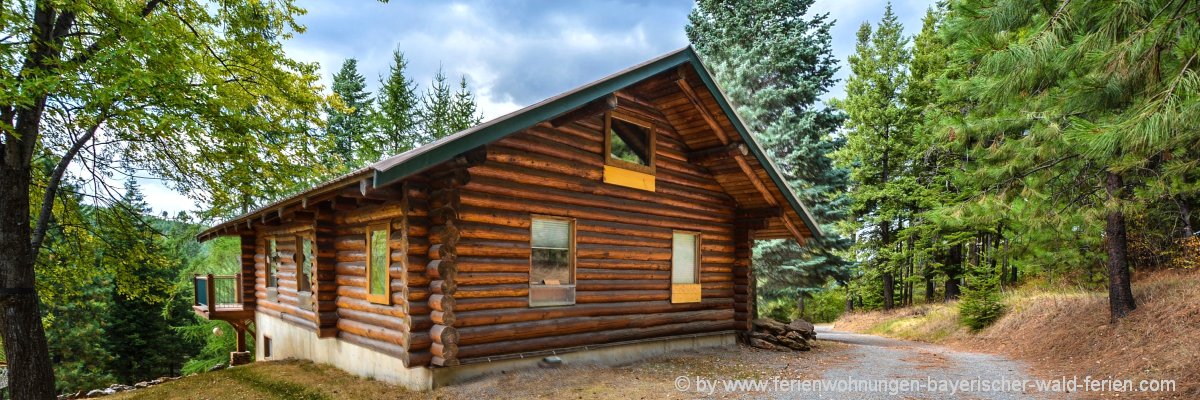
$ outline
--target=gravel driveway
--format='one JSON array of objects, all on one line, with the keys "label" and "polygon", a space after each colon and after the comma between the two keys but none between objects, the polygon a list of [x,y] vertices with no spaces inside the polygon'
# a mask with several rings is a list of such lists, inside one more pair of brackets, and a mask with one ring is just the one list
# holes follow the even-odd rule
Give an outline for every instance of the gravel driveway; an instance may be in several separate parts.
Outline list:
[{"label": "gravel driveway", "polygon": [[[798,392],[796,397],[788,397],[786,393],[778,398],[868,399],[880,398],[951,399],[969,398],[976,399],[1066,398],[1064,393],[1039,391],[1037,381],[1022,363],[994,355],[957,351],[934,345],[892,339],[869,335],[833,331],[827,326],[818,326],[818,339],[849,344],[848,361],[825,370],[822,376],[824,381],[845,386],[813,392]],[[1015,383],[1025,379],[1028,383]],[[857,389],[849,387],[857,384]]]}]

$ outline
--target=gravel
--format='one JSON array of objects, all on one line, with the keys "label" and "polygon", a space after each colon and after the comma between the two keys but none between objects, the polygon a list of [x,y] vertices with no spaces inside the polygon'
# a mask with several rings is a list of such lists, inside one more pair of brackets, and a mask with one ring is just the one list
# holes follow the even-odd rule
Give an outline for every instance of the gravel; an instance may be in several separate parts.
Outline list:
[{"label": "gravel", "polygon": [[[852,345],[848,351],[849,361],[825,370],[822,376],[823,381],[861,385],[861,390],[846,390],[845,386],[832,390],[779,392],[771,397],[780,398],[865,399],[882,399],[899,397],[917,399],[956,399],[961,398],[992,399],[1065,398],[1066,394],[1039,392],[1036,387],[1035,379],[1024,364],[995,355],[957,351],[934,345],[886,338],[876,336],[833,331],[823,326],[818,328],[817,339]],[[1002,390],[984,390],[977,386],[986,381],[991,384],[1000,380],[1010,381]],[[961,385],[963,381],[977,385],[975,389],[950,393],[951,385]],[[904,390],[902,381],[918,382],[914,386]],[[1015,380],[1028,380],[1028,385],[1012,385]],[[930,385],[938,385],[931,390]]]}]

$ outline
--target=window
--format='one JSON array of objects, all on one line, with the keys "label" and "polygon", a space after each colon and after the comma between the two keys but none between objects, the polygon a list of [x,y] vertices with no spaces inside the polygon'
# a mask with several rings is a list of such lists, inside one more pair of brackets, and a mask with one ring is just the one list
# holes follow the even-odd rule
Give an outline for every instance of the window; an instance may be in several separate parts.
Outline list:
[{"label": "window", "polygon": [[299,236],[295,239],[300,248],[297,255],[296,263],[299,270],[297,277],[297,290],[300,292],[312,292],[311,284],[314,271],[314,265],[315,259],[312,239],[304,236]]},{"label": "window", "polygon": [[272,343],[270,336],[263,335],[263,358],[270,358],[272,355],[271,347]]},{"label": "window", "polygon": [[699,266],[701,253],[699,233],[675,231],[673,235],[672,244],[672,303],[699,302],[700,298]]},{"label": "window", "polygon": [[280,261],[280,257],[277,246],[277,242],[275,237],[269,237],[267,240],[267,260],[266,283],[268,290],[267,295],[269,300],[275,300],[277,294],[278,280],[278,273]]},{"label": "window", "polygon": [[575,303],[574,268],[574,221],[569,219],[546,217],[533,217],[531,225],[531,259],[529,301],[531,306],[545,306],[570,305]]},{"label": "window", "polygon": [[295,263],[297,271],[296,277],[297,293],[297,301],[299,306],[303,309],[310,310],[314,309],[314,298],[312,292],[312,283],[315,279],[315,270],[314,266],[316,262],[313,240],[310,236],[296,236],[295,241],[297,248],[295,259]]},{"label": "window", "polygon": [[389,236],[389,223],[384,223],[369,225],[366,232],[367,236],[367,263],[366,267],[367,279],[368,300],[373,303],[384,304],[390,304],[390,284],[389,273],[390,259]]},{"label": "window", "polygon": [[608,183],[654,191],[655,129],[650,122],[616,112],[605,113],[605,149],[605,170],[604,181]]}]

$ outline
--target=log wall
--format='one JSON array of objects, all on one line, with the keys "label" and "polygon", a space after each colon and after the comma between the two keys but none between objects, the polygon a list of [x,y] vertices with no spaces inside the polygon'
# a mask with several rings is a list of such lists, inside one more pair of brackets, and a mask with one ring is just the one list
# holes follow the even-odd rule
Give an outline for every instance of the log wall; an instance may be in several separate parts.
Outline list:
[{"label": "log wall", "polygon": [[[450,306],[431,303],[430,308],[453,307],[457,358],[462,359],[663,336],[735,329],[735,302],[744,318],[747,304],[734,298],[746,292],[745,274],[735,281],[735,268],[748,268],[748,260],[739,263],[735,236],[735,205],[707,169],[687,163],[687,150],[665,118],[655,108],[623,101],[619,110],[653,122],[657,131],[656,190],[652,192],[603,183],[603,155],[602,114],[554,128],[544,123],[486,146],[486,162],[469,168],[455,204],[459,238],[455,243],[455,290]],[[576,306],[529,308],[530,214],[575,218],[576,224]],[[703,300],[699,303],[670,304],[671,239],[673,230],[698,231],[702,237],[701,279]],[[444,296],[431,298],[432,303],[447,301]]]}]

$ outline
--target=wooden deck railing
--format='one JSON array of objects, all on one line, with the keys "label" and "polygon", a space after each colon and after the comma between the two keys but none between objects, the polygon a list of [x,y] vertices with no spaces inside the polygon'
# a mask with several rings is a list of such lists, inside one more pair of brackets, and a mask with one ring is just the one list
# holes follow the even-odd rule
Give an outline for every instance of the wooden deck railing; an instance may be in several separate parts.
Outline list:
[{"label": "wooden deck railing", "polygon": [[194,306],[206,309],[209,313],[223,309],[241,309],[243,305],[240,274],[230,275],[197,274],[193,275],[194,292]]}]

